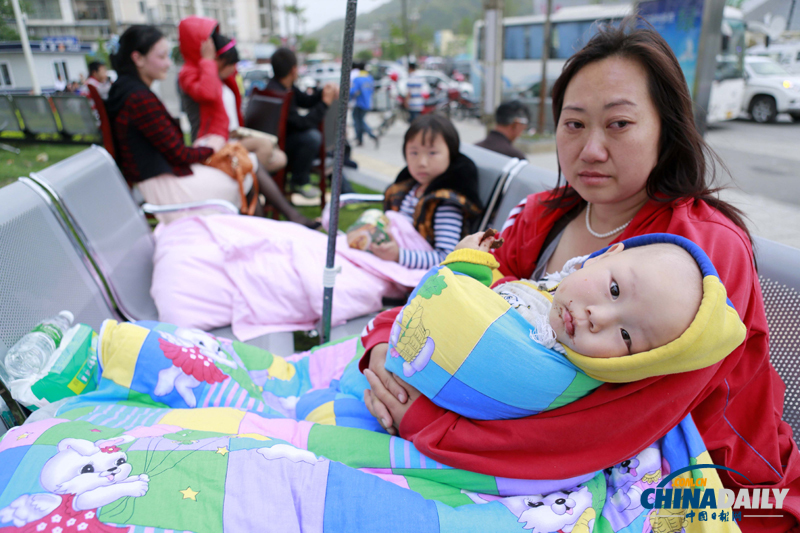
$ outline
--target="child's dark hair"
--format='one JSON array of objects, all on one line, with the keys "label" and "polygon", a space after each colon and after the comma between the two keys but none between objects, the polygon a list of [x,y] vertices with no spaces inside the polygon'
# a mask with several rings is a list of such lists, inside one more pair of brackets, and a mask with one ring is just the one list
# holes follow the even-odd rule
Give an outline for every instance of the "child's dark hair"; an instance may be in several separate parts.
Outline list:
[{"label": "child's dark hair", "polygon": [[[474,163],[466,156],[459,153],[460,141],[458,133],[450,120],[442,115],[434,113],[420,116],[412,122],[404,137],[403,150],[404,158],[406,145],[421,132],[423,144],[432,144],[435,140],[437,135],[441,135],[448,148],[450,164],[447,171],[432,180],[426,189],[426,195],[442,189],[450,189],[462,194],[482,210],[482,202],[478,193],[477,170]],[[408,180],[414,179],[408,170],[404,169],[398,176],[394,183],[398,183]]]},{"label": "child's dark hair", "polygon": [[128,74],[138,76],[138,70],[131,56],[133,52],[139,52],[142,56],[146,55],[157,42],[164,38],[163,33],[154,26],[146,25],[133,25],[126,30],[119,39],[119,47],[117,52],[110,57],[111,63],[115,71],[120,75]]},{"label": "child's dark hair", "polygon": [[458,154],[460,142],[459,134],[450,120],[442,115],[435,113],[425,115],[421,115],[412,122],[404,137],[403,148],[403,155],[405,159],[405,150],[408,143],[421,132],[422,134],[422,144],[432,144],[437,135],[441,135],[449,151],[450,162],[452,163]]},{"label": "child's dark hair", "polygon": [[[221,61],[224,67],[225,66],[233,65],[239,62],[239,55],[235,45],[230,46],[231,39],[216,32],[211,35],[217,52],[217,59]],[[219,52],[228,46],[227,50],[226,50],[221,53]]]},{"label": "child's dark hair", "polygon": [[93,61],[89,63],[88,68],[89,74],[90,76],[94,74],[99,71],[99,69],[103,66],[105,66],[105,63],[101,61]]}]

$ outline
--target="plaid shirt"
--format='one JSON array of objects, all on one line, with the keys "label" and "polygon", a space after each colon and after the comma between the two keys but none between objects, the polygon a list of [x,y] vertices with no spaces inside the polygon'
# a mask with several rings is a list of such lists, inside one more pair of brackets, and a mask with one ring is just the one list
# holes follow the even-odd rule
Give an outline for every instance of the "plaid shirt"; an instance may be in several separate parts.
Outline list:
[{"label": "plaid shirt", "polygon": [[185,145],[182,131],[176,122],[169,114],[161,101],[148,89],[133,91],[127,98],[123,107],[115,118],[113,125],[114,137],[116,142],[117,162],[128,183],[135,183],[155,176],[142,174],[137,160],[148,155],[135,152],[128,141],[131,128],[137,130],[146,140],[167,162],[176,176],[185,176],[193,174],[189,165],[206,161],[213,153],[213,149],[206,147],[193,148]]}]

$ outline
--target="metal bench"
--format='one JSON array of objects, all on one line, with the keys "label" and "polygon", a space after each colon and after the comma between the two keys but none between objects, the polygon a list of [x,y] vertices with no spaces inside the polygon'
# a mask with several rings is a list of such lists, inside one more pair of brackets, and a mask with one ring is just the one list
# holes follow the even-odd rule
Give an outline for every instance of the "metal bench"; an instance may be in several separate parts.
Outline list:
[{"label": "metal bench", "polygon": [[[99,278],[93,276],[79,243],[57,215],[55,207],[48,196],[29,180],[23,179],[0,189],[0,261],[0,362],[4,359],[6,351],[43,319],[66,309],[73,313],[77,322],[85,323],[98,330],[103,320],[117,317],[101,286]],[[22,410],[4,393],[3,398],[16,415],[16,423],[22,423]],[[0,379],[0,390],[5,389]]]},{"label": "metal bench", "polygon": [[[133,200],[124,179],[109,154],[97,145],[91,147],[40,172],[31,174],[31,180],[40,185],[61,208],[66,222],[74,230],[121,317],[126,320],[157,320],[158,314],[150,293],[155,245],[151,231],[142,211]],[[293,334],[289,333],[275,333],[248,342],[279,355],[288,355],[294,352]],[[197,207],[221,206],[228,202],[212,201],[189,206],[146,207],[152,212]],[[229,326],[211,331],[212,334],[234,338]],[[236,209],[228,204],[235,214]]]},{"label": "metal bench", "polygon": [[62,134],[74,140],[77,136],[86,136],[101,140],[102,136],[90,104],[91,100],[83,96],[75,95],[67,95],[63,96],[52,96],[51,99],[60,119]]},{"label": "metal bench", "polygon": [[770,360],[786,385],[783,418],[792,428],[796,439],[800,432],[800,353],[800,250],[762,238],[756,237],[754,241],[756,258],[769,330]]}]

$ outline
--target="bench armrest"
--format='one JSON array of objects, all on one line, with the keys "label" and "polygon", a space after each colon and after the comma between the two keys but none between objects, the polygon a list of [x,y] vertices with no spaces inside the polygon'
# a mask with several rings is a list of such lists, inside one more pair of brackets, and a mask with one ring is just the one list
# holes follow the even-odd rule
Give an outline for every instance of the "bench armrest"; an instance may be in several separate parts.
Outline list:
[{"label": "bench armrest", "polygon": [[224,200],[207,200],[203,201],[179,204],[159,205],[145,203],[140,207],[146,214],[159,214],[176,212],[181,211],[191,211],[207,209],[216,209],[225,213],[234,214],[238,215],[240,210],[231,203]]},{"label": "bench armrest", "polygon": [[339,204],[344,205],[355,203],[382,203],[384,200],[384,194],[369,194],[349,193],[340,195]]}]

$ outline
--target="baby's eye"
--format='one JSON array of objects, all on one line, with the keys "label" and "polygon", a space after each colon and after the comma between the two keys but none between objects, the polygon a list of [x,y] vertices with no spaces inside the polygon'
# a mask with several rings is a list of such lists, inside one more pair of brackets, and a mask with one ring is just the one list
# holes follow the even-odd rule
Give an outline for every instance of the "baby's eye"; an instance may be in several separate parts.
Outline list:
[{"label": "baby's eye", "polygon": [[610,287],[610,292],[613,298],[614,299],[618,298],[620,294],[620,292],[618,284],[614,281],[612,281]]},{"label": "baby's eye", "polygon": [[626,345],[630,353],[632,344],[631,342],[631,338],[628,332],[624,329],[620,329],[621,334],[622,338]]}]

